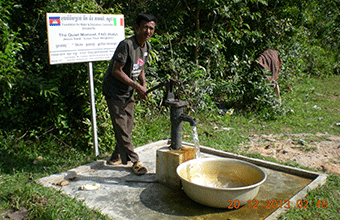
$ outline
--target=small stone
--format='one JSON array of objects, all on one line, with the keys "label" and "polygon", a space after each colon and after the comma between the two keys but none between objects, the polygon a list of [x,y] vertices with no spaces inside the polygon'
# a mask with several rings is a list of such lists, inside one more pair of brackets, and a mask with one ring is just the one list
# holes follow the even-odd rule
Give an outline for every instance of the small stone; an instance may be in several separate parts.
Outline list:
[{"label": "small stone", "polygon": [[38,162],[43,160],[43,157],[42,156],[38,156],[37,159],[32,162],[33,165],[36,165]]},{"label": "small stone", "polygon": [[58,186],[62,186],[60,187],[65,186],[70,184],[70,182],[66,180],[60,180],[60,181],[52,183],[52,185]]},{"label": "small stone", "polygon": [[77,176],[77,172],[75,171],[70,171],[72,170],[68,171],[67,176],[63,179],[68,180],[69,180],[73,181],[78,179]]},{"label": "small stone", "polygon": [[285,155],[289,153],[289,151],[285,150],[284,151],[283,149],[282,154],[286,154]]},{"label": "small stone", "polygon": [[306,141],[302,140],[304,139],[299,139],[299,144],[304,145],[305,145]]},{"label": "small stone", "polygon": [[27,210],[28,209],[22,208],[21,209],[13,213],[7,215],[6,217],[10,219],[20,220],[23,219],[27,218],[29,214]]},{"label": "small stone", "polygon": [[233,129],[234,128],[228,127],[222,127],[221,129],[224,131],[229,131]]},{"label": "small stone", "polygon": [[66,180],[64,180],[60,182],[60,186],[65,186],[71,184]]}]

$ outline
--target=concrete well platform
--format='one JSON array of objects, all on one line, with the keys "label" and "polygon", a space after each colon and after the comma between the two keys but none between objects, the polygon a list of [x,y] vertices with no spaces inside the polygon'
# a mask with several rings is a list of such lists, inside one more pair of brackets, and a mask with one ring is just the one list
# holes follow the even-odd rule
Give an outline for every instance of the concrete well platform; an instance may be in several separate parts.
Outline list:
[{"label": "concrete well platform", "polygon": [[[67,195],[82,201],[89,207],[97,210],[113,219],[121,220],[132,219],[145,219],[149,220],[170,219],[258,219],[277,219],[279,215],[291,208],[296,206],[297,201],[305,196],[307,192],[316,188],[326,182],[326,175],[252,158],[242,156],[201,146],[201,157],[222,157],[233,158],[247,161],[255,164],[262,168],[267,174],[267,180],[261,187],[258,194],[253,201],[237,209],[220,209],[207,207],[194,202],[188,198],[182,190],[171,189],[158,182],[156,176],[156,150],[169,145],[168,140],[163,140],[143,146],[135,149],[144,165],[148,168],[148,174],[141,176],[134,175],[131,169],[131,165],[127,165],[111,166],[106,164],[106,160],[99,160],[89,164],[75,168],[65,172],[45,177],[37,181],[46,187],[53,187],[61,191]],[[101,188],[91,191],[84,191],[79,188],[84,184],[93,184],[98,182]],[[53,185],[53,183],[59,182],[66,177],[77,177],[69,184],[61,187]]]}]

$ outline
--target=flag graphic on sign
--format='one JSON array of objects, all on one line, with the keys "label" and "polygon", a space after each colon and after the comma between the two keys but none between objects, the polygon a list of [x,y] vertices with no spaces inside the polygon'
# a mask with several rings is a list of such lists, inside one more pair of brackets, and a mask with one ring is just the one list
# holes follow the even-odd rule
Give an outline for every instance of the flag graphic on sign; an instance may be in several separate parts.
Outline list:
[{"label": "flag graphic on sign", "polygon": [[49,25],[52,26],[60,26],[60,17],[49,17]]},{"label": "flag graphic on sign", "polygon": [[[119,26],[123,26],[124,24],[124,19],[122,18],[121,17],[119,22],[120,22]],[[115,27],[116,26],[118,25],[117,22],[117,18],[114,18],[113,22]]]}]

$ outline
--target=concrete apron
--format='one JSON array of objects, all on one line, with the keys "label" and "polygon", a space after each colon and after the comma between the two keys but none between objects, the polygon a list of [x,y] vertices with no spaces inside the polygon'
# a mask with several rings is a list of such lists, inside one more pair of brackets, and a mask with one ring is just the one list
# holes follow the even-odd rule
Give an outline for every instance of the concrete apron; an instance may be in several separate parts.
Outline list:
[{"label": "concrete apron", "polygon": [[[194,202],[184,194],[183,190],[170,188],[162,184],[158,183],[156,176],[156,150],[169,145],[168,140],[164,140],[142,146],[135,149],[144,165],[147,167],[148,171],[147,175],[137,176],[132,172],[131,165],[121,165],[115,166],[107,165],[105,160],[99,160],[92,163],[57,174],[42,178],[37,181],[46,187],[53,187],[61,191],[67,195],[83,202],[89,207],[97,210],[113,219],[149,219],[215,219],[275,219],[284,212],[296,206],[307,193],[309,191],[318,187],[326,182],[326,175],[274,163],[242,156],[201,146],[201,157],[222,157],[233,158],[247,161],[255,164],[262,168],[268,175],[266,182],[260,188],[259,192],[253,201],[237,209],[220,209],[207,207]],[[85,184],[90,185],[98,183],[100,189],[89,191],[84,191],[80,188]],[[61,186],[53,185],[60,182],[65,179],[69,179],[69,184]],[[231,200],[231,208],[235,205]]]}]

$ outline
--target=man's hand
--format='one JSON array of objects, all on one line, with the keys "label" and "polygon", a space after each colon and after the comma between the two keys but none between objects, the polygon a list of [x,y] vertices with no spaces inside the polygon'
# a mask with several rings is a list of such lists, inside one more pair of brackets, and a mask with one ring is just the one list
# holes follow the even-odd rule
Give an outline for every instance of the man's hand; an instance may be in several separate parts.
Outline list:
[{"label": "man's hand", "polygon": [[137,90],[136,88],[136,91],[139,97],[139,99],[144,100],[148,99],[147,98],[147,90],[146,86],[139,86]]},{"label": "man's hand", "polygon": [[135,89],[138,95],[141,100],[146,100],[147,98],[147,90],[145,80],[145,75],[144,68],[142,71],[138,78],[139,78],[140,84],[139,84],[136,82],[135,82],[126,75],[123,70],[124,64],[121,64],[115,61],[114,64],[112,73],[114,77],[115,77],[123,83]]}]

